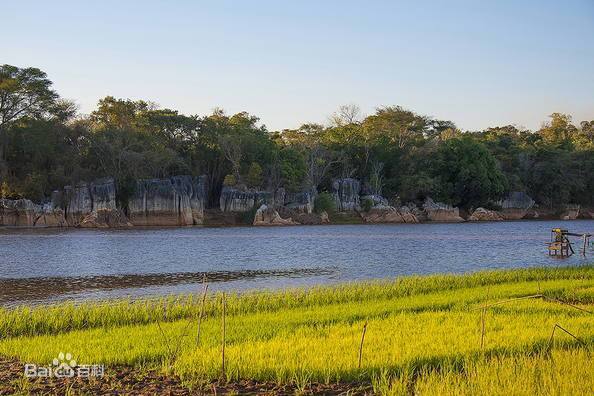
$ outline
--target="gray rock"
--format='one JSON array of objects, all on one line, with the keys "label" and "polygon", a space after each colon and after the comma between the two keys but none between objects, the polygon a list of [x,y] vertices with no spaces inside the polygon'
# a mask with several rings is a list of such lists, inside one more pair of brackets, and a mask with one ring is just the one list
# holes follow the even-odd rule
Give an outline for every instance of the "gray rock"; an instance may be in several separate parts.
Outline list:
[{"label": "gray rock", "polygon": [[251,210],[256,206],[264,204],[274,205],[274,194],[270,192],[251,190],[244,191],[228,186],[224,186],[221,192],[220,199],[220,210],[223,212],[246,212]]},{"label": "gray rock", "polygon": [[65,214],[66,220],[70,226],[78,226],[83,219],[88,215],[101,209],[116,209],[116,189],[114,180],[111,178],[99,179],[91,183],[81,182],[74,186],[65,186],[61,195],[58,199],[59,193],[52,194],[52,203],[59,199]]},{"label": "gray rock", "polygon": [[463,222],[464,220],[459,213],[459,209],[450,205],[440,202],[435,202],[430,198],[428,197],[423,204],[423,209],[426,213],[427,217],[427,220],[437,222]]},{"label": "gray rock", "polygon": [[317,195],[317,191],[315,189],[311,189],[313,190],[294,193],[285,193],[284,205],[289,208],[301,213],[312,214],[314,207],[315,199]]},{"label": "gray rock", "polygon": [[524,192],[511,192],[506,198],[496,203],[501,207],[501,214],[505,219],[510,220],[518,220],[524,218],[528,213],[530,209],[534,206],[535,202],[530,196]]},{"label": "gray rock", "polygon": [[336,209],[340,212],[360,210],[360,196],[361,184],[358,180],[351,178],[343,178],[341,179],[334,179],[332,182],[332,191],[336,204]]},{"label": "gray rock", "polygon": [[128,204],[128,213],[131,224],[138,226],[178,226],[202,224],[204,205],[206,197],[206,177],[176,176],[168,179],[145,179],[137,181],[135,191]]}]

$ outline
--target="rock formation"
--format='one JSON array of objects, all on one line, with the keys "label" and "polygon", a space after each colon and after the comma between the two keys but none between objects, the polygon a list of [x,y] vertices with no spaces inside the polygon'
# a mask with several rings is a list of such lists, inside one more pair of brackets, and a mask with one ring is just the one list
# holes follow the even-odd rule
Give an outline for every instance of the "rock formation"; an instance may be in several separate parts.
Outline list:
[{"label": "rock formation", "polygon": [[426,213],[427,218],[429,221],[440,222],[463,222],[464,220],[459,213],[459,209],[450,205],[444,203],[438,202],[434,202],[431,198],[427,198],[423,204],[423,209]]},{"label": "rock formation", "polygon": [[203,218],[204,203],[206,198],[206,177],[177,176],[166,179],[152,179],[138,180],[134,193],[128,203],[128,214],[130,222],[136,226],[181,226],[202,224]]},{"label": "rock formation", "polygon": [[251,210],[256,206],[267,204],[274,205],[273,201],[274,199],[274,194],[270,192],[251,190],[243,191],[233,187],[226,186],[222,188],[219,203],[220,201],[220,210],[223,212],[246,212]]},{"label": "rock formation", "polygon": [[0,199],[0,226],[17,226],[30,227],[34,226],[47,227],[59,227],[67,225],[65,219],[63,210],[54,207],[50,204],[38,205],[27,199],[9,200],[11,199]]},{"label": "rock formation", "polygon": [[[116,189],[114,180],[111,177],[94,181],[90,183],[83,182],[79,183],[74,186],[65,186],[63,191],[59,200],[64,210],[67,223],[71,226],[78,226],[83,219],[88,215],[101,209],[116,209]],[[52,196],[53,200],[58,198],[58,194]]]},{"label": "rock formation", "polygon": [[391,206],[385,205],[376,205],[367,212],[359,212],[364,222],[369,223],[418,223],[418,220],[415,215],[406,208],[400,211]]},{"label": "rock formation", "polygon": [[500,212],[504,219],[509,220],[518,220],[524,218],[528,214],[529,210],[533,207],[535,203],[533,199],[524,192],[511,192],[506,198],[497,204],[502,208]]},{"label": "rock formation", "polygon": [[500,221],[505,219],[501,214],[495,211],[487,209],[480,207],[475,209],[473,213],[468,217],[467,221]]},{"label": "rock formation", "polygon": [[368,194],[370,195],[365,195],[361,197],[361,202],[368,200],[372,202],[372,206],[381,206],[379,205],[385,206],[389,206],[388,200],[382,196],[381,195],[373,194]]},{"label": "rock formation", "polygon": [[99,209],[89,214],[80,222],[79,226],[82,228],[125,228],[133,226],[128,220],[122,210],[118,209]]},{"label": "rock formation", "polygon": [[332,193],[336,203],[336,209],[340,212],[360,210],[360,195],[361,185],[358,179],[347,178],[342,178],[332,180]]},{"label": "rock formation", "polygon": [[68,224],[65,217],[65,213],[63,209],[55,206],[52,202],[40,206],[37,219],[33,225],[37,227],[64,227],[68,226]]},{"label": "rock formation", "polygon": [[580,205],[572,204],[567,204],[569,205],[565,205],[564,209],[560,217],[563,220],[573,220],[577,219],[580,214],[580,209],[581,209]]},{"label": "rock formation", "polygon": [[402,206],[399,211],[405,223],[418,223],[420,222],[416,215],[406,206]]},{"label": "rock formation", "polygon": [[300,223],[295,222],[292,218],[283,219],[279,214],[273,207],[264,204],[256,211],[253,223],[254,226],[259,226],[282,225],[295,225]]},{"label": "rock formation", "polygon": [[7,226],[33,226],[37,217],[37,213],[39,209],[33,202],[27,199],[9,200],[11,199],[0,199],[0,224]]},{"label": "rock formation", "polygon": [[283,204],[287,207],[295,210],[301,213],[311,214],[313,212],[315,199],[317,195],[317,191],[315,189],[311,189],[313,190],[294,193],[285,193]]}]

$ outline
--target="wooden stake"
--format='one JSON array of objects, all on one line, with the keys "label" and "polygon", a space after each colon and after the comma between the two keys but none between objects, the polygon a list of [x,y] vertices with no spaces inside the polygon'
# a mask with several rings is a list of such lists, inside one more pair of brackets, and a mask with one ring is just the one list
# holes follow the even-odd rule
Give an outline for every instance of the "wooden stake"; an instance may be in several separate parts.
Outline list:
[{"label": "wooden stake", "polygon": [[206,296],[207,296],[208,286],[206,274],[205,273],[203,280],[203,293],[202,297],[201,306],[198,319],[198,325],[197,332],[196,343],[197,347],[199,345],[201,328],[201,323],[204,311]]},{"label": "wooden stake", "polygon": [[358,367],[359,369],[361,368],[362,360],[362,353],[365,335],[366,334],[367,322],[364,323],[361,340],[359,351]]},{"label": "wooden stake", "polygon": [[482,313],[482,317],[481,319],[482,323],[481,338],[481,342],[480,347],[482,350],[484,345],[485,327],[485,322],[486,308],[483,308]]},{"label": "wooden stake", "polygon": [[585,343],[579,338],[558,324],[555,324],[549,340],[548,349],[549,347],[549,350],[552,345],[553,339],[555,332],[556,329],[558,328],[579,342],[580,344],[585,345]]},{"label": "wooden stake", "polygon": [[222,360],[222,377],[224,380],[225,376],[225,339],[226,335],[225,316],[225,304],[226,306],[225,298],[225,294],[223,291],[222,296],[222,348],[221,352]]}]

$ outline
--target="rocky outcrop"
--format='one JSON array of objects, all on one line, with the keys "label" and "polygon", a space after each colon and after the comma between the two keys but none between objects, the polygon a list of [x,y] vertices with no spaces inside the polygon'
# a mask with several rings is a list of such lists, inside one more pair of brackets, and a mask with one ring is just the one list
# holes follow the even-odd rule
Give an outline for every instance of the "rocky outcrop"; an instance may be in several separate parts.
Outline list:
[{"label": "rocky outcrop", "polygon": [[129,222],[135,226],[181,226],[202,224],[204,207],[206,196],[206,177],[177,176],[166,179],[155,179],[137,180],[135,191],[128,203]]},{"label": "rocky outcrop", "polygon": [[560,217],[563,220],[574,220],[578,218],[580,214],[580,209],[581,209],[580,205],[574,204],[567,204],[569,205],[565,205],[564,209]]},{"label": "rocky outcrop", "polygon": [[360,181],[352,178],[341,178],[332,180],[332,193],[335,200],[337,211],[342,212],[360,210],[360,195],[361,185]]},{"label": "rocky outcrop", "polygon": [[27,199],[9,200],[11,199],[0,199],[0,225],[7,226],[33,226],[38,216],[39,207],[31,201]]},{"label": "rocky outcrop", "polygon": [[413,211],[412,211],[406,206],[402,206],[399,211],[405,223],[419,223],[420,221]]},{"label": "rocky outcrop", "polygon": [[408,210],[400,211],[391,206],[383,205],[376,205],[367,212],[360,212],[361,217],[365,223],[418,223],[418,220],[414,214]]},{"label": "rocky outcrop", "polygon": [[82,228],[127,228],[133,226],[128,220],[122,210],[118,209],[100,209],[93,212],[88,215],[80,222],[79,226]]},{"label": "rocky outcrop", "polygon": [[518,220],[523,218],[527,216],[530,209],[534,206],[535,202],[533,199],[524,192],[512,192],[503,200],[498,202],[498,205],[502,208],[500,212],[503,218],[507,220]]},{"label": "rocky outcrop", "polygon": [[313,190],[294,193],[286,193],[284,197],[284,206],[291,209],[295,210],[300,213],[310,214],[313,212],[315,199],[317,195],[317,191],[315,189],[311,189]]},{"label": "rocky outcrop", "polygon": [[380,195],[372,194],[368,194],[370,195],[363,195],[361,198],[361,202],[367,201],[366,200],[371,202],[373,207],[378,206],[389,206],[388,200],[382,196]]},{"label": "rocky outcrop", "polygon": [[428,221],[439,222],[463,222],[464,220],[459,213],[459,209],[450,205],[444,203],[438,202],[434,202],[431,198],[427,198],[423,204],[423,209],[426,214]]},{"label": "rocky outcrop", "polygon": [[59,227],[68,225],[65,220],[63,209],[55,208],[50,204],[38,205],[27,199],[9,200],[11,199],[0,199],[0,226],[13,226],[30,227],[34,226],[45,227]]},{"label": "rocky outcrop", "polygon": [[78,226],[85,217],[93,212],[103,209],[116,209],[116,189],[114,180],[110,178],[105,178],[94,181],[90,183],[83,182],[79,183],[74,186],[65,186],[61,195],[58,191],[52,198],[52,201],[59,200],[64,210],[67,223],[71,226]]},{"label": "rocky outcrop", "polygon": [[41,206],[36,220],[34,226],[39,227],[64,227],[68,226],[65,216],[65,212],[62,208],[58,207],[53,203],[47,203]]},{"label": "rocky outcrop", "polygon": [[256,211],[253,223],[254,226],[259,226],[282,225],[295,225],[300,223],[295,222],[292,218],[283,219],[276,210],[272,207],[264,204]]},{"label": "rocky outcrop", "polygon": [[473,213],[468,217],[467,221],[501,221],[506,219],[500,214],[496,211],[490,210],[480,207],[475,209]]},{"label": "rocky outcrop", "polygon": [[275,208],[281,217],[285,219],[290,218],[295,222],[302,225],[318,225],[330,223],[329,216],[325,211],[318,214],[313,211],[309,213],[297,209],[284,206],[279,207]]},{"label": "rocky outcrop", "polygon": [[267,204],[274,205],[274,194],[270,192],[264,191],[249,190],[245,191],[232,187],[226,186],[221,190],[220,201],[220,210],[223,212],[246,212],[251,210],[256,206]]}]

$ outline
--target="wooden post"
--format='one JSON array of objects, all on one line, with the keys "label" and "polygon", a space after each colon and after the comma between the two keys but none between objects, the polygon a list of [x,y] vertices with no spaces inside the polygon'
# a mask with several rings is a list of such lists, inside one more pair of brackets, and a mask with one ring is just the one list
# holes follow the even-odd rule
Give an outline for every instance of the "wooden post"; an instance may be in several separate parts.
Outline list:
[{"label": "wooden post", "polygon": [[587,235],[585,234],[583,234],[583,245],[582,254],[585,258],[586,255],[587,241]]},{"label": "wooden post", "polygon": [[485,322],[486,308],[483,308],[482,313],[481,322],[482,320],[481,338],[481,345],[480,343],[481,350],[483,349],[484,345],[485,327]]},{"label": "wooden post", "polygon": [[364,323],[361,340],[359,351],[358,367],[359,369],[361,368],[362,360],[362,352],[364,341],[365,336],[366,332],[367,322]]},{"label": "wooden post", "polygon": [[208,287],[206,274],[205,273],[203,280],[203,292],[200,310],[199,312],[198,323],[197,333],[196,340],[196,345],[198,346],[200,341],[201,323],[204,311],[205,304],[205,300],[207,295]]},{"label": "wooden post", "polygon": [[226,306],[225,298],[225,294],[223,291],[222,296],[222,348],[221,352],[222,358],[222,378],[225,379],[225,338],[226,334],[225,317],[225,304]]}]

